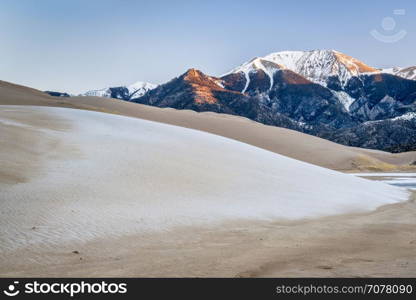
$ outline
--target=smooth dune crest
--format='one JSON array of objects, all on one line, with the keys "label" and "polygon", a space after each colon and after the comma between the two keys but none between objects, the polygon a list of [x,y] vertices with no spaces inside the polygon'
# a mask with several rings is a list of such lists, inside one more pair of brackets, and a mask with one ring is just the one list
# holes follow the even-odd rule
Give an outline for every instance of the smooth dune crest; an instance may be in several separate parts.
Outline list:
[{"label": "smooth dune crest", "polygon": [[[17,162],[29,153],[33,155],[40,148],[36,158],[39,162],[36,171],[21,169],[23,181],[14,183],[7,181],[0,182],[1,190],[1,210],[7,212],[0,220],[3,233],[0,238],[1,247],[8,250],[33,243],[42,243],[46,245],[73,240],[85,240],[97,237],[155,230],[165,230],[175,226],[219,223],[223,221],[244,219],[259,220],[297,219],[372,210],[381,205],[407,200],[409,194],[405,190],[377,182],[369,181],[319,167],[299,161],[230,139],[195,130],[133,118],[76,109],[26,106],[4,106],[0,113],[0,126],[14,134],[13,146],[17,150],[12,155],[8,152],[8,160]],[[25,148],[25,133],[29,130],[37,134],[37,140],[31,143],[29,150]],[[0,178],[8,177],[6,172]]]}]

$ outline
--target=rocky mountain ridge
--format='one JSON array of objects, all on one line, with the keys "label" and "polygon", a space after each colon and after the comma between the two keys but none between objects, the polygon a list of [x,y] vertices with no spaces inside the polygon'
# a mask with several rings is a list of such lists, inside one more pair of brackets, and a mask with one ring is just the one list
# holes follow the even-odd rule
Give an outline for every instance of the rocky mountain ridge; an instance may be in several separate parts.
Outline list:
[{"label": "rocky mountain ridge", "polygon": [[101,95],[154,106],[217,112],[242,116],[264,124],[288,128],[325,138],[342,144],[397,152],[411,150],[416,150],[416,116],[416,81],[414,77],[414,68],[377,69],[345,54],[334,50],[316,50],[312,51],[283,51],[252,59],[220,77],[210,76],[196,69],[192,69],[164,84],[157,86],[151,85],[139,92],[132,92],[126,87],[108,89]]}]

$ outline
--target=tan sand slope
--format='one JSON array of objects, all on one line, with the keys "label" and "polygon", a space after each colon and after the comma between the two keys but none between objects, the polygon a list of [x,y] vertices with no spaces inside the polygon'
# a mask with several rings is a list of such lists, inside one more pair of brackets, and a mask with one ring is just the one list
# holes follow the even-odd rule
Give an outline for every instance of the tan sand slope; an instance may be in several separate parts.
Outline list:
[{"label": "tan sand slope", "polygon": [[100,111],[145,119],[205,131],[240,141],[280,154],[310,163],[332,169],[346,171],[362,170],[379,171],[388,171],[396,169],[407,171],[416,168],[408,165],[416,160],[416,152],[411,152],[396,154],[373,150],[369,150],[343,146],[329,141],[287,129],[268,126],[240,117],[223,114],[209,113],[197,113],[192,111],[169,109],[164,109],[112,99],[93,97],[82,97],[60,98],[52,97],[36,90],[0,81],[0,104],[25,105],[40,105],[62,107],[69,107]]},{"label": "tan sand slope", "polygon": [[[179,228],[166,232],[125,236],[115,239],[104,238],[85,243],[78,242],[50,249],[40,245],[18,250],[7,256],[1,256],[0,276],[89,277],[224,277],[416,277],[416,205],[414,196],[413,201],[385,206],[371,213],[330,217],[313,220],[286,222],[241,222],[225,223],[220,226],[208,227]],[[28,231],[38,231],[42,228],[28,229]]]}]

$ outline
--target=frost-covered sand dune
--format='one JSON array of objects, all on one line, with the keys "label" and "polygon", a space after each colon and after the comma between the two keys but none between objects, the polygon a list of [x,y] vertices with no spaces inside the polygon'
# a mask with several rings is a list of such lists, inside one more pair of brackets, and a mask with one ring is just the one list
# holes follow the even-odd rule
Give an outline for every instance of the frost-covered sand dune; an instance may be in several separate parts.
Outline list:
[{"label": "frost-covered sand dune", "polygon": [[2,251],[11,251],[30,245],[42,244],[45,248],[72,242],[82,242],[98,238],[165,230],[181,226],[213,225],[235,220],[291,220],[373,210],[382,205],[407,200],[408,194],[405,190],[377,182],[368,181],[298,161],[239,142],[203,132],[137,119],[95,112],[63,108],[20,106],[4,106],[0,112],[1,140],[0,157],[3,164],[0,180],[1,193],[0,246]]}]

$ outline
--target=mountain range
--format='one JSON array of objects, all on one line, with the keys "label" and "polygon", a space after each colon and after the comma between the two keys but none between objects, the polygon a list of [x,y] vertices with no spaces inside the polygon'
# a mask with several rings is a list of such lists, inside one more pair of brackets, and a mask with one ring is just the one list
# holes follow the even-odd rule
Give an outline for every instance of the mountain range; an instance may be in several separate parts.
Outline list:
[{"label": "mountain range", "polygon": [[157,85],[145,82],[138,81],[138,82],[132,84],[127,86],[112,87],[96,90],[92,90],[87,92],[81,95],[88,96],[95,96],[102,97],[115,98],[125,100],[129,100],[133,98],[137,98],[143,96],[147,92],[152,89],[154,89]]},{"label": "mountain range", "polygon": [[88,92],[82,95],[110,97],[143,104],[180,109],[189,109],[200,112],[207,111],[237,115],[268,125],[289,128],[346,145],[396,152],[416,150],[416,67],[381,69],[370,66],[350,56],[334,50],[315,50],[311,51],[283,51],[255,58],[218,77],[208,75],[193,68],[164,84],[156,85],[140,82],[130,86],[114,87]]}]

